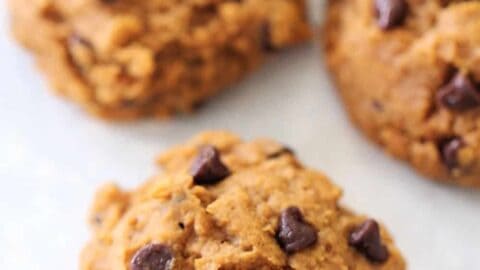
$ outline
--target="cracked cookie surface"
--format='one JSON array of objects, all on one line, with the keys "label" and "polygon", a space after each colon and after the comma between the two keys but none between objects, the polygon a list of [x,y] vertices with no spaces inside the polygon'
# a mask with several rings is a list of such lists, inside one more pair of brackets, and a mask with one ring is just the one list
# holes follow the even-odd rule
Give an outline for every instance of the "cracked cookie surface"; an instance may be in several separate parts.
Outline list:
[{"label": "cracked cookie surface", "polygon": [[361,270],[374,269],[405,270],[405,263],[388,234],[376,221],[355,215],[337,204],[342,191],[320,173],[303,167],[285,147],[278,143],[267,139],[262,139],[246,142],[228,132],[207,132],[197,136],[185,144],[172,148],[158,159],[164,171],[132,191],[125,191],[112,184],[106,185],[97,192],[90,219],[94,236],[81,254],[81,270],[194,269],[300,269],[351,269]]},{"label": "cracked cookie surface", "polygon": [[9,0],[13,31],[17,39],[33,53],[40,68],[45,74],[56,93],[75,101],[91,112],[104,118],[129,119],[144,116],[166,117],[176,113],[190,112],[211,96],[232,84],[260,65],[264,57],[271,52],[305,41],[311,35],[306,20],[304,0],[143,0],[139,1],[123,0]]},{"label": "cracked cookie surface", "polygon": [[328,6],[328,13],[325,29],[325,52],[328,64],[352,121],[372,139],[395,157],[405,160],[423,174],[437,180],[463,186],[480,187],[480,53],[480,1],[447,1],[443,0],[427,1],[405,0],[330,0]]}]

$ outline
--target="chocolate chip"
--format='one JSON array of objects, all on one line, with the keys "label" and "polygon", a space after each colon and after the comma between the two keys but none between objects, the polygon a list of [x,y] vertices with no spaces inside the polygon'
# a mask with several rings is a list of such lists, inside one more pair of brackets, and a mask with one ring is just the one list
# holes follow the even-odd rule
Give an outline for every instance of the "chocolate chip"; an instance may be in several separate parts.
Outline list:
[{"label": "chocolate chip", "polygon": [[272,159],[277,158],[285,154],[293,155],[296,153],[289,147],[285,146],[283,147],[277,151],[272,153],[268,155],[267,156],[268,159]]},{"label": "chocolate chip", "polygon": [[193,163],[191,167],[190,172],[193,177],[195,184],[204,185],[215,184],[227,177],[230,173],[229,169],[224,165],[220,159],[220,155],[218,150],[214,146],[208,145],[201,148],[199,154]]},{"label": "chocolate chip", "polygon": [[131,261],[131,270],[168,270],[172,269],[174,260],[173,254],[169,247],[161,244],[150,244],[145,246],[136,252]]},{"label": "chocolate chip", "polygon": [[377,14],[377,22],[380,28],[384,30],[388,30],[401,25],[404,21],[407,15],[408,11],[408,5],[406,0],[375,0],[375,7]]},{"label": "chocolate chip", "polygon": [[381,239],[380,235],[379,226],[377,222],[372,219],[368,219],[363,223],[351,232],[349,239],[349,245],[353,246],[360,252],[366,256],[370,261],[379,263],[384,262],[388,259],[389,255],[387,248],[381,243]]},{"label": "chocolate chip", "polygon": [[179,221],[178,225],[180,229],[184,230],[185,228],[185,227],[184,223],[180,222]]},{"label": "chocolate chip", "polygon": [[271,31],[271,27],[269,23],[267,22],[266,22],[262,24],[260,28],[260,45],[262,49],[266,52],[272,52],[276,50],[275,46],[272,43],[271,37],[272,39]]},{"label": "chocolate chip", "polygon": [[457,73],[449,82],[438,91],[436,96],[438,103],[452,110],[457,111],[464,111],[475,108],[480,106],[480,91],[473,82],[469,76],[461,73]]},{"label": "chocolate chip", "polygon": [[458,159],[458,152],[461,148],[465,146],[465,145],[462,139],[457,137],[452,138],[446,139],[440,142],[440,149],[442,160],[449,170],[451,170],[458,167],[459,166]]},{"label": "chocolate chip", "polygon": [[276,238],[282,249],[288,253],[293,253],[299,251],[315,244],[317,240],[317,233],[313,226],[309,224],[305,221],[301,212],[297,207],[290,207],[281,212],[279,220],[279,224],[277,229]]}]

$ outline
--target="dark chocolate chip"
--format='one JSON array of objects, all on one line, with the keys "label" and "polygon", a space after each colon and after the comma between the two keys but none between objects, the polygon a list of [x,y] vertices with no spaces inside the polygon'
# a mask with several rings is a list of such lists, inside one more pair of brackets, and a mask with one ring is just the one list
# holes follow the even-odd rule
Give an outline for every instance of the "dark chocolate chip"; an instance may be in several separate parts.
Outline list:
[{"label": "dark chocolate chip", "polygon": [[297,252],[315,244],[317,241],[317,233],[314,227],[305,221],[301,212],[299,208],[295,207],[290,207],[281,212],[279,220],[279,224],[277,229],[276,238],[278,242],[282,249],[288,253],[292,253]]},{"label": "dark chocolate chip", "polygon": [[230,174],[230,170],[221,162],[219,151],[215,147],[210,145],[206,145],[201,148],[199,154],[194,161],[190,169],[190,172],[193,177],[195,184],[204,185],[216,184],[217,183],[225,178]]},{"label": "dark chocolate chip", "polygon": [[380,235],[379,226],[377,222],[372,219],[368,219],[363,223],[352,231],[349,237],[349,245],[353,246],[360,252],[366,256],[366,258],[373,262],[377,262],[380,263],[384,262],[388,259],[389,255],[387,248],[381,243],[381,239]]},{"label": "dark chocolate chip", "polygon": [[138,250],[133,257],[131,261],[131,270],[168,270],[172,269],[174,260],[174,256],[170,248],[164,245],[160,244],[149,244]]},{"label": "dark chocolate chip", "polygon": [[272,159],[277,158],[281,156],[286,154],[293,155],[296,153],[289,147],[285,146],[283,147],[277,151],[272,153],[267,156],[268,159]]},{"label": "dark chocolate chip", "polygon": [[276,50],[275,46],[272,43],[272,39],[271,41],[272,36],[271,31],[271,27],[269,23],[267,21],[260,26],[260,45],[262,49],[266,52],[272,52]]},{"label": "dark chocolate chip", "polygon": [[440,142],[440,149],[442,160],[449,170],[451,170],[458,167],[459,166],[458,159],[458,152],[461,148],[465,146],[465,145],[462,139],[457,137],[452,138],[446,139]]},{"label": "dark chocolate chip", "polygon": [[377,14],[377,20],[379,27],[385,30],[391,29],[398,26],[402,25],[407,15],[408,11],[408,5],[406,0],[375,0],[375,7]]},{"label": "dark chocolate chip", "polygon": [[442,105],[452,110],[459,111],[464,111],[475,108],[480,106],[480,91],[473,82],[470,77],[461,73],[457,73],[449,82],[438,91],[436,97],[438,102]]},{"label": "dark chocolate chip", "polygon": [[185,226],[183,222],[179,222],[178,225],[180,229],[184,230],[185,228]]}]

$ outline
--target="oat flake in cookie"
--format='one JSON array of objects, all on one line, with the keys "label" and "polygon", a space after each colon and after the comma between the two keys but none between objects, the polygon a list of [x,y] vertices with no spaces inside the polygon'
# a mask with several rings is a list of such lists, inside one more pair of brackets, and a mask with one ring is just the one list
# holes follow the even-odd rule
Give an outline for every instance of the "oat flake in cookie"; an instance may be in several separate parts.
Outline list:
[{"label": "oat flake in cookie", "polygon": [[330,0],[324,38],[326,57],[332,74],[353,122],[389,153],[396,157],[407,161],[423,174],[437,180],[464,186],[480,187],[480,53],[480,1],[452,1],[438,0],[424,1],[402,0]]},{"label": "oat flake in cookie", "polygon": [[260,64],[265,56],[280,49],[305,41],[310,35],[305,12],[304,0],[184,0],[180,1],[162,0],[34,0],[9,0],[13,29],[16,38],[33,53],[39,66],[57,93],[75,101],[91,112],[105,118],[124,119],[146,116],[166,117],[175,113],[190,112],[211,96],[242,78]]},{"label": "oat flake in cookie", "polygon": [[224,132],[207,132],[197,136],[185,144],[172,148],[158,159],[164,171],[134,190],[125,191],[112,184],[105,186],[98,191],[91,214],[93,236],[81,255],[81,270],[213,270],[283,270],[287,269],[306,270],[318,269],[329,270],[347,269],[356,270],[405,270],[405,264],[387,231],[374,220],[355,215],[338,204],[342,191],[330,182],[323,174],[303,167],[291,151],[286,151],[284,146],[271,140],[261,139],[245,142],[232,134]]}]

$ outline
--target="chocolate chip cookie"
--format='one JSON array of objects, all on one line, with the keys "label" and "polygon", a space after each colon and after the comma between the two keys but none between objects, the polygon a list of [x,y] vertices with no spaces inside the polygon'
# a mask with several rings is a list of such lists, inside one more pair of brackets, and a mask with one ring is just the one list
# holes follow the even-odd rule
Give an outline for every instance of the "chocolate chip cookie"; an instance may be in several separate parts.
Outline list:
[{"label": "chocolate chip cookie", "polygon": [[77,0],[73,1],[57,0],[10,0],[13,30],[18,40],[32,51],[40,67],[57,93],[75,101],[94,114],[107,118],[125,119],[146,116],[164,117],[176,113],[190,112],[209,97],[240,79],[257,67],[268,53],[305,41],[310,35],[303,0],[184,0],[180,1],[150,0]]},{"label": "chocolate chip cookie", "polygon": [[480,53],[480,1],[453,1],[439,0],[425,1],[403,0],[329,0],[325,37],[325,48],[328,64],[352,120],[373,140],[394,156],[407,161],[420,172],[434,179],[459,185],[480,187]]},{"label": "chocolate chip cookie", "polygon": [[398,270],[405,269],[405,264],[387,232],[375,220],[355,215],[338,204],[342,191],[319,172],[303,167],[288,148],[268,139],[260,139],[245,143],[233,134],[222,132],[207,132],[199,135],[185,144],[169,150],[158,159],[164,171],[132,191],[125,191],[112,184],[104,186],[96,196],[90,219],[94,235],[81,256],[81,269],[85,270],[204,269],[326,269],[381,269]]}]

